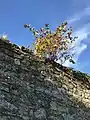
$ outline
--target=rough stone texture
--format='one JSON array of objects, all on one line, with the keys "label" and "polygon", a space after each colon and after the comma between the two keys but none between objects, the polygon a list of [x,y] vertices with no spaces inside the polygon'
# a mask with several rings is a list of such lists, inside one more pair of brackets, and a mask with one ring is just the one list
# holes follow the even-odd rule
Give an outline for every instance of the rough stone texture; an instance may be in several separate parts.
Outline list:
[{"label": "rough stone texture", "polygon": [[7,41],[4,41],[0,40],[0,120],[90,120],[90,80],[88,80],[87,84],[81,80],[82,81],[79,81],[73,77],[74,76],[70,74],[70,75],[64,72],[57,67],[56,67],[51,64],[44,64],[44,62],[37,59],[35,57],[30,50],[26,49],[23,47],[21,48],[17,46],[13,45]]}]

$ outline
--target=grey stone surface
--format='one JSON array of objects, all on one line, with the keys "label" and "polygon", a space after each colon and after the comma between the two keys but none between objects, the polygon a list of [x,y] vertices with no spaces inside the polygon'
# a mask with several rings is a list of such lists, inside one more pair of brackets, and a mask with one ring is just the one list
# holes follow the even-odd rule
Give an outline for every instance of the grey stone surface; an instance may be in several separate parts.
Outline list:
[{"label": "grey stone surface", "polygon": [[17,48],[12,47],[12,45],[1,40],[0,41],[0,120],[90,120],[90,89],[86,88],[82,83],[75,79],[70,77],[65,74],[65,76],[62,75],[62,72],[57,69],[53,68],[54,67],[50,64],[46,64],[45,66],[44,62],[38,59],[37,60],[33,54],[25,52]]}]

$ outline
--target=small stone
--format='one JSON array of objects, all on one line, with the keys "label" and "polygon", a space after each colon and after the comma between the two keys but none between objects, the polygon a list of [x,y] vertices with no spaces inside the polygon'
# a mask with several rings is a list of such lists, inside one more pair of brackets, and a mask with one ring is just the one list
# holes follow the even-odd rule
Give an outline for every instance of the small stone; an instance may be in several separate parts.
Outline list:
[{"label": "small stone", "polygon": [[57,104],[55,102],[51,101],[50,106],[52,107],[49,107],[53,110],[57,110]]},{"label": "small stone", "polygon": [[15,64],[20,65],[20,61],[18,59],[14,59],[15,63]]},{"label": "small stone", "polygon": [[41,120],[46,118],[46,111],[42,108],[41,108],[35,112],[35,117]]}]

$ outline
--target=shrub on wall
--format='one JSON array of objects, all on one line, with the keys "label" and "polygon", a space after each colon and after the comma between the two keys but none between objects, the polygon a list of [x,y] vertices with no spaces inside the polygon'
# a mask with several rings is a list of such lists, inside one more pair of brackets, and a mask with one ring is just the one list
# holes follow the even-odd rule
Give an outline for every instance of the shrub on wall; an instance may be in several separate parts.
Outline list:
[{"label": "shrub on wall", "polygon": [[30,30],[33,34],[35,38],[35,42],[33,43],[34,45],[34,52],[37,57],[42,58],[46,58],[44,59],[48,58],[52,60],[61,60],[61,64],[63,64],[66,60],[70,60],[68,61],[73,63],[73,64],[75,63],[72,58],[74,54],[70,54],[70,52],[69,51],[73,49],[76,46],[73,46],[73,43],[77,37],[73,37],[71,36],[72,32],[72,28],[70,27],[69,29],[67,26],[67,22],[62,23],[60,26],[58,26],[55,31],[56,32],[52,32],[50,29],[50,25],[49,24],[45,24],[45,27],[44,28],[40,28],[38,31],[34,29],[36,28],[32,27],[30,26],[32,25],[25,24],[24,27],[29,29],[29,32]]}]

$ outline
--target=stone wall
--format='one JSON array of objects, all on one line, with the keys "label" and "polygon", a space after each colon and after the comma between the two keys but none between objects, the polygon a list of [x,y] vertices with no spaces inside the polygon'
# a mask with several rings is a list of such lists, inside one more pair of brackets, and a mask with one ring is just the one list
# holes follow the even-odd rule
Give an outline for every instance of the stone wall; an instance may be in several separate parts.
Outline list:
[{"label": "stone wall", "polygon": [[90,120],[90,80],[89,78],[87,82],[84,81],[75,79],[72,74],[68,74],[64,72],[58,67],[51,64],[50,63],[46,64],[42,61],[36,58],[31,51],[22,47],[21,48],[15,45],[8,42],[9,41],[4,41],[0,40],[0,120]]}]

